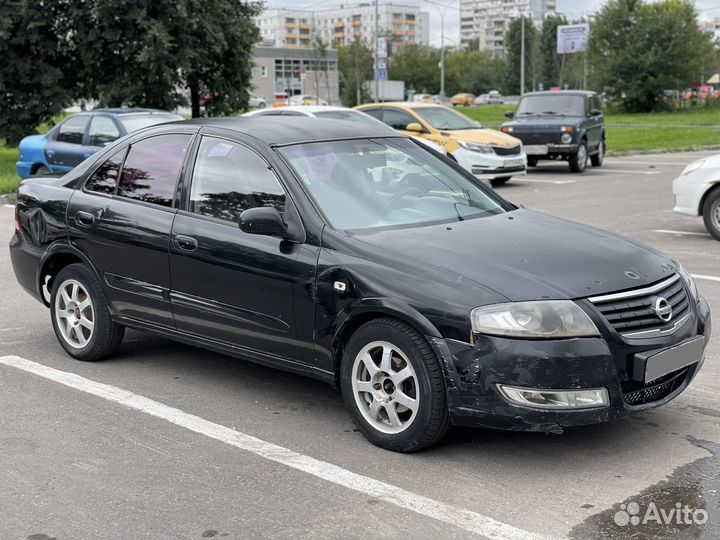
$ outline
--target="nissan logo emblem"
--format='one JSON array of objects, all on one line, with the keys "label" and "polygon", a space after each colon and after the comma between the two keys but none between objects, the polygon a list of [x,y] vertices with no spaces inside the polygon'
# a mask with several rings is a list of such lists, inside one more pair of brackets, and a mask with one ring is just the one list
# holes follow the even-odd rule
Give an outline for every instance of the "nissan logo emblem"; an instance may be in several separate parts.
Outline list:
[{"label": "nissan logo emblem", "polygon": [[662,297],[658,297],[655,301],[653,309],[658,318],[665,322],[669,322],[672,318],[672,305],[668,301],[668,300]]}]

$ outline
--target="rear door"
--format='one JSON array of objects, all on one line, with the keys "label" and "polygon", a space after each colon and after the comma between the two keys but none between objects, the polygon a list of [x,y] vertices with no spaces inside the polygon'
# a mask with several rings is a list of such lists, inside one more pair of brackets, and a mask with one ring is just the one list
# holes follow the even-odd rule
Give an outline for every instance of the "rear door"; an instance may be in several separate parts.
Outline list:
[{"label": "rear door", "polygon": [[[190,184],[173,226],[170,252],[171,296],[174,315],[178,330],[232,345],[254,357],[270,357],[295,360],[300,358],[296,335],[293,300],[294,286],[302,273],[297,258],[303,245],[274,237],[244,233],[239,227],[239,215],[246,209],[261,206],[273,206],[283,214],[294,209],[281,183],[267,162],[252,149],[236,141],[213,135],[202,136],[195,161]],[[314,275],[314,265],[305,272]]]},{"label": "rear door", "polygon": [[170,234],[176,211],[174,201],[176,197],[178,180],[185,163],[193,134],[188,132],[159,134],[135,141],[109,156],[90,176],[82,189],[76,191],[69,204],[67,218],[70,241],[88,257],[98,271],[115,314],[128,319],[141,321],[162,327],[175,328],[169,301],[170,276],[169,271],[169,256]]},{"label": "rear door", "polygon": [[595,95],[588,97],[586,101],[586,117],[585,121],[588,127],[586,131],[588,138],[588,145],[590,150],[593,151],[597,149],[601,141],[604,121],[604,117],[602,115],[596,116],[589,116],[591,110],[602,110],[599,98]]},{"label": "rear door", "polygon": [[63,121],[51,134],[45,147],[45,158],[53,171],[69,171],[93,153],[85,146],[87,129],[91,118],[89,114],[76,114]]},{"label": "rear door", "polygon": [[95,115],[92,119],[89,126],[87,145],[93,153],[107,146],[116,140],[121,136],[120,130],[114,119],[110,116],[104,115]]}]

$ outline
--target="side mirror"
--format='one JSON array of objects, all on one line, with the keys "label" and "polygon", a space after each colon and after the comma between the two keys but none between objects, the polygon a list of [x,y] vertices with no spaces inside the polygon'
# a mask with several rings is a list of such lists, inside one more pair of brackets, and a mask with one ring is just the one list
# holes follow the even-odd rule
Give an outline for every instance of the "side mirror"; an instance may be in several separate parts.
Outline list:
[{"label": "side mirror", "polygon": [[593,117],[598,116],[602,116],[603,114],[603,112],[601,110],[597,109],[591,109],[588,114]]},{"label": "side mirror", "polygon": [[413,122],[406,125],[406,131],[409,131],[419,133],[423,133],[423,129],[421,125],[417,122]]},{"label": "side mirror", "polygon": [[282,237],[286,235],[288,228],[282,217],[276,208],[272,207],[257,207],[243,211],[240,216],[239,225],[240,229],[246,233]]},{"label": "side mirror", "polygon": [[514,118],[514,112],[512,111],[507,111],[506,113],[505,111],[505,116],[510,119]]}]

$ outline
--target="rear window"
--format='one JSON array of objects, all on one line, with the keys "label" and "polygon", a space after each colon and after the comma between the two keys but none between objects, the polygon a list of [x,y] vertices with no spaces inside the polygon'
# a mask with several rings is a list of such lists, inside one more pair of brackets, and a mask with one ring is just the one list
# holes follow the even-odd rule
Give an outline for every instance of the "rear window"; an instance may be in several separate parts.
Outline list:
[{"label": "rear window", "polygon": [[120,122],[124,127],[128,133],[150,126],[173,121],[183,120],[184,118],[179,115],[169,113],[167,114],[128,115],[119,115],[118,118]]}]

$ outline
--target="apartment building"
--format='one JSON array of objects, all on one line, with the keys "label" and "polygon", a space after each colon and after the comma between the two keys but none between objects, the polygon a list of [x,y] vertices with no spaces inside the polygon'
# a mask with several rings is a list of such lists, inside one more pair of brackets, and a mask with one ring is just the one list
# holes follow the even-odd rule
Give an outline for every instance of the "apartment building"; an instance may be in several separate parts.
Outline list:
[{"label": "apartment building", "polygon": [[[375,3],[361,3],[315,11],[310,11],[285,8],[264,10],[256,19],[263,43],[274,47],[303,48],[312,47],[312,41],[317,36],[327,43],[337,47],[348,45],[357,39],[369,44],[373,41],[375,29]],[[379,4],[378,15],[379,34],[391,38],[392,45],[397,47],[407,43],[429,44],[429,14],[415,5],[395,3]]]},{"label": "apartment building", "polygon": [[505,49],[505,33],[511,20],[523,15],[531,17],[535,26],[539,27],[546,16],[555,14],[556,0],[460,0],[460,31],[461,45],[466,46],[478,40],[480,49],[488,50],[501,55]]}]

